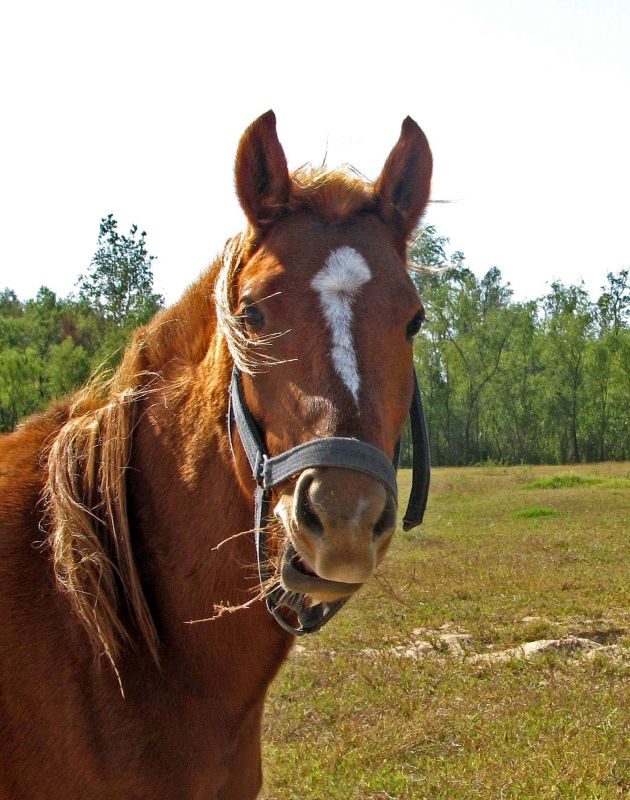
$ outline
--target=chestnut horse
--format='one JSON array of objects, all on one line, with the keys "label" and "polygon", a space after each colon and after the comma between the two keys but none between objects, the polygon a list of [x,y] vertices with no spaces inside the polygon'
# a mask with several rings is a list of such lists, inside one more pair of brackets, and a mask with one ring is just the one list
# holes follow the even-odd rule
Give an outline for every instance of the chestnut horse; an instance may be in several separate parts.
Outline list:
[{"label": "chestnut horse", "polygon": [[[270,456],[316,439],[358,440],[363,448],[356,458],[392,461],[414,390],[412,339],[423,319],[422,306],[405,266],[407,243],[428,201],[432,159],[425,135],[409,117],[377,181],[371,185],[347,171],[302,170],[290,175],[270,111],[251,124],[238,145],[235,186],[249,225],[180,300],[136,333],[113,377],[94,381],[75,396],[30,419],[0,441],[0,799],[91,800],[254,800],[261,790],[260,722],[266,690],[288,653],[294,637],[286,629],[311,607],[333,610],[367,580],[386,553],[395,525],[396,500],[389,481],[367,468],[313,462],[276,482],[267,499],[276,514],[263,557],[281,569],[284,626],[265,608],[252,531],[255,487],[241,428],[227,421],[233,370],[242,402]],[[291,606],[290,597],[308,598],[299,606]]]}]

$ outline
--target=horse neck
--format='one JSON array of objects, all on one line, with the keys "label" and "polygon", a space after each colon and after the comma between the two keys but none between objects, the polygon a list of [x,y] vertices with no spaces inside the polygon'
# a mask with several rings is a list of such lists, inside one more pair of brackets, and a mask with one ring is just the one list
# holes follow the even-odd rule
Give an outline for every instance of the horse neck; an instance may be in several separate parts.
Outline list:
[{"label": "horse neck", "polygon": [[[221,333],[215,330],[208,345],[205,358],[198,364],[184,368],[176,379],[172,376],[140,401],[128,475],[130,516],[135,535],[138,561],[143,567],[143,578],[156,613],[160,635],[178,647],[189,637],[191,628],[204,629],[201,638],[211,648],[217,648],[215,632],[224,627],[213,622],[188,627],[185,622],[212,617],[220,606],[238,606],[251,603],[259,590],[253,534],[253,499],[251,489],[240,480],[230,447],[227,428],[227,405],[231,360]],[[252,607],[230,614],[240,637],[252,635],[251,627],[261,630],[275,625],[260,603],[253,603]]]}]

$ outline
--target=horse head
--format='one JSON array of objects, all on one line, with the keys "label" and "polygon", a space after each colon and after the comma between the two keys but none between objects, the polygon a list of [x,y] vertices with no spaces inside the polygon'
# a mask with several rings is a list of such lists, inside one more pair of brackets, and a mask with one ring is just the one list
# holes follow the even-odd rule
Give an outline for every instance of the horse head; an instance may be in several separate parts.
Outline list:
[{"label": "horse head", "polygon": [[[377,180],[373,185],[346,171],[302,170],[290,175],[271,111],[256,120],[241,138],[236,161],[236,189],[249,225],[217,285],[218,315],[240,377],[243,398],[269,454],[274,456],[308,442],[341,437],[366,443],[393,461],[414,388],[412,341],[423,320],[424,310],[406,267],[407,244],[429,199],[432,159],[426,136],[409,116]],[[273,508],[284,529],[282,580],[286,590],[309,596],[315,602],[333,602],[353,594],[372,574],[387,552],[396,524],[397,499],[385,482],[366,471],[341,466],[306,466],[274,489]],[[240,483],[251,492],[251,471],[239,436],[234,436],[234,451]]]}]

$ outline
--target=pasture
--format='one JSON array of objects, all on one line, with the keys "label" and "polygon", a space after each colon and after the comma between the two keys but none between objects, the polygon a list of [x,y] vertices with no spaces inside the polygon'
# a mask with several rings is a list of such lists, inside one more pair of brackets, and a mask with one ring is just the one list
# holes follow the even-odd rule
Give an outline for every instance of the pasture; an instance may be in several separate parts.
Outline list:
[{"label": "pasture", "polygon": [[[435,469],[425,525],[410,533],[397,532],[380,576],[369,583],[320,634],[302,639],[270,691],[263,735],[267,800],[465,800],[476,799],[545,800],[553,798],[606,800],[630,795],[630,463],[564,466]],[[408,491],[409,473],[400,471],[401,507]],[[537,654],[520,645],[545,639]]]}]

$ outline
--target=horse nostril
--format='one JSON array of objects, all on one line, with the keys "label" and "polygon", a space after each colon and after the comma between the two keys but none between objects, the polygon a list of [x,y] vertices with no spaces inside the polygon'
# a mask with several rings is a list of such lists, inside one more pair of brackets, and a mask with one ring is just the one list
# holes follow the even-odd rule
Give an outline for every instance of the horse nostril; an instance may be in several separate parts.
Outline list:
[{"label": "horse nostril", "polygon": [[312,534],[319,536],[323,536],[324,530],[322,523],[313,508],[309,496],[309,491],[314,479],[313,475],[305,474],[298,481],[295,494],[294,511],[295,519],[299,527],[307,529]]},{"label": "horse nostril", "polygon": [[384,533],[392,531],[396,523],[396,517],[397,505],[389,493],[388,493],[385,507],[373,530],[373,536],[375,540],[384,534]]}]

